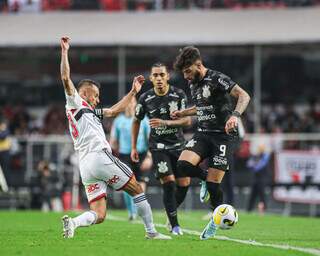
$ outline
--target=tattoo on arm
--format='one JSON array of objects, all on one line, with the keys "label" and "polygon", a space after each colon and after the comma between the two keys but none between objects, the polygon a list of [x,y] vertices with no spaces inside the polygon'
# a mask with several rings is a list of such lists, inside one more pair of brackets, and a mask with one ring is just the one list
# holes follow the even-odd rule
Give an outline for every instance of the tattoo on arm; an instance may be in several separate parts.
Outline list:
[{"label": "tattoo on arm", "polygon": [[230,94],[234,97],[238,99],[237,102],[236,106],[235,111],[237,111],[241,114],[245,111],[249,103],[250,99],[250,97],[246,91],[242,89],[239,85],[235,85],[231,91]]}]

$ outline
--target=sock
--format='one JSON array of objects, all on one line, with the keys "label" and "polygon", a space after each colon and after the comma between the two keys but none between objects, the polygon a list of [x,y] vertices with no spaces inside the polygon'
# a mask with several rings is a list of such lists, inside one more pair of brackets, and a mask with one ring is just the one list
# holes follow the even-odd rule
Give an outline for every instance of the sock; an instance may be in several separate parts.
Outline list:
[{"label": "sock", "polygon": [[172,227],[178,226],[177,211],[177,206],[176,202],[175,193],[176,185],[174,181],[170,181],[168,182],[163,184],[163,201],[168,218],[170,223]]},{"label": "sock", "polygon": [[137,210],[133,201],[133,199],[128,193],[124,192],[123,191],[124,201],[129,214],[129,217],[135,217],[136,213],[137,215]]},{"label": "sock", "polygon": [[97,217],[97,213],[93,211],[87,211],[72,219],[75,225],[75,228],[89,226],[95,224],[96,221],[98,216]]},{"label": "sock", "polygon": [[151,233],[155,233],[157,232],[154,225],[153,220],[152,211],[149,203],[148,202],[144,193],[142,193],[133,197],[133,200],[137,208],[137,212],[140,217],[142,218],[145,228],[146,232]]},{"label": "sock", "polygon": [[176,194],[175,192],[176,202],[177,208],[182,204],[185,198],[188,191],[189,186],[186,186],[184,187],[176,185]]},{"label": "sock", "polygon": [[196,177],[204,181],[206,181],[207,175],[207,171],[200,168],[200,167],[192,165],[190,162],[183,160],[179,160],[177,163],[177,168],[179,171],[179,172],[184,174],[189,177]]},{"label": "sock", "polygon": [[220,183],[216,183],[207,181],[207,183],[206,181],[208,191],[210,195],[210,201],[212,209],[213,210],[218,206],[223,203],[223,192],[220,187]]}]

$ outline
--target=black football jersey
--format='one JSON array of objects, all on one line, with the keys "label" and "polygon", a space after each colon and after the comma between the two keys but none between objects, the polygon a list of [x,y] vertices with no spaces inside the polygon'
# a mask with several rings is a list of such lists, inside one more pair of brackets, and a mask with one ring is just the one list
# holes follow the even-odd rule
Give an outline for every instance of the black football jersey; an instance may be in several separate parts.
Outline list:
[{"label": "black football jersey", "polygon": [[225,133],[225,124],[227,120],[230,116],[233,110],[232,107],[231,98],[229,93],[236,84],[231,78],[218,71],[208,69],[207,73],[203,79],[197,83],[191,83],[189,84],[191,92],[192,101],[193,101],[196,107],[197,113],[198,124],[197,130],[200,132],[212,132]]},{"label": "black football jersey", "polygon": [[[186,95],[183,90],[174,87],[170,85],[169,90],[167,94],[162,96],[158,96],[155,92],[153,88],[142,94],[139,98],[138,103],[136,107],[135,116],[138,120],[142,120],[146,114],[149,119],[156,118],[167,120],[171,120],[170,114],[176,110],[181,110],[185,109],[187,99]],[[163,126],[162,127],[152,128],[150,133],[149,146],[151,150],[172,149],[178,149],[183,147],[185,143],[183,132],[181,127]]]}]

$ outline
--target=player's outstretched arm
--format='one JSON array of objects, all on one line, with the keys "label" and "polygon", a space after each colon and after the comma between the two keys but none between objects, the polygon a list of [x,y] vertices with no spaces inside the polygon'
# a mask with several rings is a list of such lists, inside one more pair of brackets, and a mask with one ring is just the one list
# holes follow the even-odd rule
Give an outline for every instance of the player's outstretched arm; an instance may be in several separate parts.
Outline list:
[{"label": "player's outstretched arm", "polygon": [[227,121],[225,126],[225,130],[229,135],[230,131],[231,131],[235,130],[238,125],[238,119],[241,115],[246,109],[249,103],[250,99],[250,97],[246,91],[242,89],[239,85],[235,85],[232,89],[230,93],[232,96],[238,99],[237,102],[236,107],[233,113],[229,119]]},{"label": "player's outstretched arm", "polygon": [[70,67],[68,57],[68,53],[70,46],[69,44],[70,38],[66,36],[65,36],[60,39],[61,50],[61,66],[60,64],[61,79],[66,92],[68,96],[74,95],[74,92],[75,88],[73,83],[70,77]]},{"label": "player's outstretched arm", "polygon": [[171,114],[171,118],[174,119],[178,119],[183,117],[192,116],[196,115],[197,111],[196,110],[196,106],[192,106],[192,107],[182,110],[177,110],[172,113]]},{"label": "player's outstretched arm", "polygon": [[126,107],[130,102],[135,95],[140,91],[143,83],[144,83],[145,79],[142,75],[138,75],[140,76],[134,77],[134,78],[130,92],[126,95],[117,103],[110,108],[107,108],[103,109],[103,115],[106,117],[111,117],[115,116],[124,111]]},{"label": "player's outstretched arm", "polygon": [[140,120],[139,120],[136,118],[135,117],[132,124],[131,135],[131,160],[134,162],[139,162],[139,155],[137,149],[137,140],[139,132],[140,126]]},{"label": "player's outstretched arm", "polygon": [[155,128],[163,126],[178,127],[183,127],[190,126],[191,124],[191,118],[189,117],[183,117],[178,119],[172,120],[166,120],[155,118],[149,120],[149,124],[151,128]]}]

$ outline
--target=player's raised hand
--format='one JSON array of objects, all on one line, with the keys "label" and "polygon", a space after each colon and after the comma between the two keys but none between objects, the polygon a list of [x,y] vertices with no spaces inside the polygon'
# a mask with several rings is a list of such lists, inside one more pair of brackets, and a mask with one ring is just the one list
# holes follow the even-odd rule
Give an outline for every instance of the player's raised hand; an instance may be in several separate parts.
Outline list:
[{"label": "player's raised hand", "polygon": [[165,120],[164,120],[157,118],[153,118],[149,120],[149,124],[151,128],[155,128],[165,126],[166,124]]},{"label": "player's raised hand", "polygon": [[140,75],[135,77],[134,78],[132,85],[132,90],[134,93],[138,93],[141,89],[142,86],[145,81],[145,80],[144,76]]},{"label": "player's raised hand", "polygon": [[69,50],[70,46],[69,41],[70,43],[70,38],[67,36],[63,36],[60,41],[61,47],[62,50],[67,51]]},{"label": "player's raised hand", "polygon": [[173,119],[178,119],[183,117],[182,111],[180,110],[176,110],[174,111],[170,114],[170,117]]},{"label": "player's raised hand", "polygon": [[231,132],[232,132],[236,131],[238,124],[238,118],[235,116],[231,116],[226,123],[225,128],[226,133],[229,134]]},{"label": "player's raised hand", "polygon": [[136,149],[132,149],[131,152],[131,156],[130,154],[132,162],[138,163],[139,161],[139,154],[137,150]]}]

